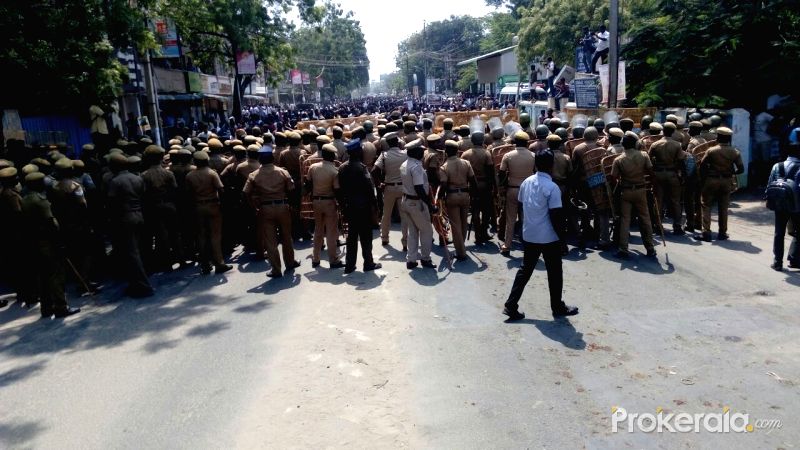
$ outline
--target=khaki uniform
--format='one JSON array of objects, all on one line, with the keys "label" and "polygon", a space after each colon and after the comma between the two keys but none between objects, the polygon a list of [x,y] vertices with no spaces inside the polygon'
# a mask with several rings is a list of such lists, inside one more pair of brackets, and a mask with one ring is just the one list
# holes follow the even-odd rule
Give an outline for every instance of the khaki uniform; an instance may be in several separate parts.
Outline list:
[{"label": "khaki uniform", "polygon": [[[19,303],[35,302],[35,300],[26,298],[26,292],[25,287],[33,283],[26,281],[35,274],[27,273],[27,267],[22,267],[26,262],[24,256],[22,239],[13,237],[18,236],[23,236],[25,232],[22,217],[22,197],[17,187],[0,187],[0,218],[0,235],[8,238],[8,242],[0,247],[0,269],[3,279],[13,288],[17,295],[17,299]],[[16,259],[21,259],[22,264],[15,263]]]},{"label": "khaki uniform", "polygon": [[492,157],[488,150],[480,146],[476,146],[465,151],[462,155],[462,159],[469,161],[476,178],[478,192],[476,194],[476,207],[472,212],[475,224],[476,242],[486,241],[489,237],[488,230],[493,212],[493,194],[495,182],[494,177],[494,167]]},{"label": "khaki uniform", "polygon": [[201,167],[187,174],[186,179],[187,188],[192,198],[195,209],[195,215],[197,222],[197,241],[199,246],[201,265],[206,266],[210,263],[216,266],[220,266],[224,264],[221,247],[222,219],[219,193],[224,187],[219,176],[209,167]]},{"label": "khaki uniform", "polygon": [[280,154],[280,159],[276,164],[285,169],[291,175],[295,188],[288,192],[288,200],[291,208],[292,230],[296,238],[307,235],[303,230],[300,214],[300,209],[302,197],[302,193],[301,189],[302,183],[302,179],[301,158],[305,155],[299,147],[290,147]]},{"label": "khaki uniform", "polygon": [[[699,161],[694,160],[694,168],[692,172],[687,171],[687,178],[684,184],[684,200],[686,215],[686,224],[688,229],[700,229],[702,222],[702,215],[698,166]],[[694,148],[706,142],[700,135],[691,137],[690,142],[687,148],[687,159],[693,152]]]},{"label": "khaki uniform", "polygon": [[287,201],[290,192],[295,191],[295,184],[289,172],[273,164],[261,165],[263,166],[249,175],[243,190],[250,203],[256,210],[258,238],[256,242],[264,248],[273,271],[281,272],[281,260],[278,251],[278,233],[280,233],[284,263],[288,266],[295,262],[292,238],[292,220],[290,207]]},{"label": "khaki uniform", "polygon": [[177,184],[173,173],[157,165],[144,171],[141,176],[144,182],[145,188],[143,200],[143,211],[148,233],[148,242],[155,241],[155,247],[154,254],[149,258],[156,267],[164,269],[170,268],[174,262],[183,262],[181,237],[178,229],[179,225],[178,212],[175,203]]},{"label": "khaki uniform", "polygon": [[337,160],[344,162],[348,159],[347,149],[345,143],[340,139],[333,139],[332,144],[337,148]]},{"label": "khaki uniform", "polygon": [[619,250],[628,252],[629,233],[632,210],[637,215],[644,244],[647,250],[655,249],[652,234],[652,227],[647,202],[645,182],[645,175],[652,167],[652,163],[645,152],[633,149],[628,149],[615,159],[612,166],[612,175],[619,178],[621,218],[619,237]]},{"label": "khaki uniform", "polygon": [[83,188],[75,179],[68,178],[60,180],[54,184],[49,193],[53,213],[58,221],[61,234],[61,240],[64,244],[69,258],[83,279],[87,281],[91,278],[90,254],[91,230]]},{"label": "khaki uniform", "polygon": [[[673,229],[677,230],[682,227],[681,184],[678,174],[679,166],[687,158],[678,141],[671,137],[664,137],[651,145],[649,154],[655,171],[654,194],[658,204],[662,210],[665,205],[665,195],[668,199],[673,219]],[[663,211],[657,211],[661,218]]]},{"label": "khaki uniform", "polygon": [[698,167],[707,166],[701,194],[702,208],[702,225],[704,234],[711,234],[711,207],[716,200],[718,202],[719,218],[719,234],[726,234],[729,202],[732,183],[731,179],[734,174],[734,166],[741,171],[744,167],[740,151],[729,145],[718,145],[708,149]]},{"label": "khaki uniform", "polygon": [[535,153],[539,151],[545,150],[549,148],[549,146],[546,139],[537,139],[533,145],[533,149],[531,150],[534,154]]},{"label": "khaki uniform", "polygon": [[463,153],[470,149],[474,147],[474,145],[470,139],[466,138],[464,139],[458,143],[459,145],[458,155],[460,158],[463,154]]},{"label": "khaki uniform", "polygon": [[456,256],[460,258],[466,257],[465,240],[467,229],[467,219],[470,206],[469,181],[475,175],[469,161],[453,156],[448,158],[440,170],[440,180],[443,186],[447,186],[446,199],[446,208],[450,220],[454,246],[456,251]]},{"label": "khaki uniform", "polygon": [[331,265],[339,262],[339,257],[337,251],[338,223],[338,215],[335,195],[335,191],[339,189],[338,171],[333,162],[323,161],[311,165],[307,173],[307,180],[311,181],[313,188],[312,195],[315,226],[313,244],[312,263],[319,263],[324,236],[327,245],[328,259]]},{"label": "khaki uniform", "polygon": [[224,169],[229,165],[229,160],[223,156],[219,154],[211,154],[209,158],[209,167],[210,167],[220,175]]},{"label": "khaki uniform", "polygon": [[400,208],[401,218],[408,231],[407,252],[406,259],[407,263],[419,260],[430,261],[430,254],[432,246],[433,234],[430,212],[425,201],[418,198],[414,186],[423,185],[426,195],[431,194],[427,174],[420,161],[409,157],[400,167],[404,197]]},{"label": "khaki uniform", "polygon": [[153,291],[142,262],[140,251],[142,241],[145,234],[142,200],[144,195],[144,183],[141,177],[124,170],[114,175],[109,181],[107,187],[107,195],[112,214],[112,226],[116,233],[114,245],[115,252],[123,261],[123,272],[129,281],[127,292],[132,295],[151,295]]},{"label": "khaki uniform", "polygon": [[527,149],[522,147],[517,147],[516,149],[505,154],[502,159],[499,170],[507,172],[508,183],[506,187],[505,198],[505,232],[502,250],[507,251],[511,250],[514,234],[514,229],[519,210],[518,194],[520,185],[523,181],[534,173],[535,167],[535,158],[533,153]]},{"label": "khaki uniform", "polygon": [[[388,242],[391,223],[392,211],[396,204],[399,207],[403,194],[403,181],[401,176],[400,167],[407,159],[406,153],[398,148],[392,148],[387,151],[381,153],[376,162],[375,166],[381,169],[384,175],[383,204],[383,211],[380,225],[382,242]],[[407,235],[408,231],[406,227],[402,225],[402,245],[405,247],[407,243]]]},{"label": "khaki uniform", "polygon": [[376,146],[371,142],[367,142],[365,139],[362,143],[363,162],[367,168],[371,171],[375,163],[378,156]]}]

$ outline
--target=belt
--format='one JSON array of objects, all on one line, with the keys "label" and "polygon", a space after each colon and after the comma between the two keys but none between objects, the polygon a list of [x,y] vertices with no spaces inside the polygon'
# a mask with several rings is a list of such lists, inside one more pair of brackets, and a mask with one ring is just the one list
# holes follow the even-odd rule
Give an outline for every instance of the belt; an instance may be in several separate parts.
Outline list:
[{"label": "belt", "polygon": [[334,200],[335,198],[336,197],[330,196],[312,196],[312,200]]},{"label": "belt", "polygon": [[448,194],[459,193],[466,193],[468,192],[468,188],[455,188],[457,189],[452,189],[447,191]]},{"label": "belt", "polygon": [[718,178],[716,179],[730,178],[733,176],[731,175],[718,175],[714,174],[716,175],[707,175],[707,178]]},{"label": "belt", "polygon": [[266,200],[261,202],[262,207],[263,206],[268,205],[276,205],[288,203],[286,199],[281,199],[279,200]]},{"label": "belt", "polygon": [[420,197],[415,195],[412,195],[404,194],[404,198],[411,200],[420,200]]},{"label": "belt", "polygon": [[622,189],[626,189],[635,190],[642,189],[646,188],[646,184],[637,184],[635,185],[624,185],[623,184]]},{"label": "belt", "polygon": [[395,183],[383,183],[387,186],[397,186],[402,185],[402,182],[399,182]]},{"label": "belt", "polygon": [[197,200],[196,203],[199,204],[206,204],[219,203],[219,199],[209,199],[207,200]]},{"label": "belt", "polygon": [[520,188],[520,186],[514,186],[513,186],[510,185],[505,187],[509,188]]}]

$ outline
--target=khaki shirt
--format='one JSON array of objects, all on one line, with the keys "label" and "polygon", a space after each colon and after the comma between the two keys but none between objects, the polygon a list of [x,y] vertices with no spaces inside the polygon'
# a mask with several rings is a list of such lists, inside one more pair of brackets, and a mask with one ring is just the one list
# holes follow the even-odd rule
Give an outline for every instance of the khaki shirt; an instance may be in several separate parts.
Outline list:
[{"label": "khaki shirt", "polygon": [[291,176],[288,171],[273,164],[262,165],[258,170],[253,172],[249,175],[244,187],[243,191],[253,203],[257,205],[264,201],[285,199],[288,192],[294,190],[295,186]]},{"label": "khaki shirt", "polygon": [[462,154],[468,150],[474,147],[474,146],[470,139],[466,138],[465,139],[459,142],[459,154]]},{"label": "khaki shirt", "polygon": [[612,176],[619,177],[623,185],[636,185],[645,183],[645,176],[653,167],[650,159],[645,152],[633,149],[626,149],[624,153],[616,158],[612,165]]},{"label": "khaki shirt", "polygon": [[460,159],[456,156],[449,157],[441,168],[439,176],[441,184],[447,183],[449,189],[463,189],[469,187],[469,179],[475,176],[471,165],[468,160]]},{"label": "khaki shirt", "polygon": [[443,163],[444,153],[436,150],[426,149],[425,153],[422,161],[423,167],[426,171],[431,169],[435,170],[440,168]]},{"label": "khaki shirt", "polygon": [[704,138],[698,135],[691,138],[690,142],[687,148],[689,152],[693,151],[694,148],[707,142]]},{"label": "khaki shirt", "polygon": [[337,148],[337,159],[340,161],[346,161],[348,158],[346,147],[344,142],[340,139],[333,139],[332,144]]},{"label": "khaki shirt", "polygon": [[690,137],[687,132],[680,130],[676,130],[673,134],[672,138],[681,144],[682,150],[686,150],[688,147],[690,141]]},{"label": "khaki shirt", "polygon": [[554,162],[552,176],[553,181],[559,184],[565,183],[572,170],[571,158],[562,151],[554,151]]},{"label": "khaki shirt", "polygon": [[375,163],[375,166],[380,168],[384,174],[384,183],[401,183],[402,181],[400,170],[401,165],[408,159],[406,153],[398,148],[390,148],[388,151],[382,152]]},{"label": "khaki shirt", "polygon": [[735,148],[727,144],[725,145],[717,145],[709,149],[705,154],[700,164],[701,166],[707,163],[709,164],[709,175],[731,176],[734,174],[734,165],[742,171],[744,166],[740,152]]},{"label": "khaki shirt", "polygon": [[186,179],[186,186],[192,197],[196,203],[204,202],[208,202],[219,199],[219,191],[224,187],[218,174],[209,167],[201,167],[187,174]]},{"label": "khaki shirt", "polygon": [[302,150],[298,147],[291,147],[280,154],[280,161],[278,161],[278,165],[283,168],[286,169],[295,181],[299,181],[301,178],[301,165],[300,161],[303,154]]},{"label": "khaki shirt", "polygon": [[338,175],[338,170],[334,163],[329,161],[322,161],[311,165],[306,175],[307,179],[312,182],[313,188],[312,196],[317,196],[334,197],[335,191],[339,189]]},{"label": "khaki shirt", "polygon": [[658,169],[674,170],[678,161],[685,160],[686,155],[683,151],[679,142],[671,138],[664,137],[651,145],[649,153],[654,166]]},{"label": "khaki shirt", "polygon": [[585,153],[593,149],[601,146],[595,141],[585,141],[581,143],[575,147],[571,157],[574,171],[578,172],[583,176],[583,157]]},{"label": "khaki shirt", "polygon": [[545,150],[549,148],[549,146],[546,139],[537,139],[534,143],[531,151],[536,152],[543,150]]},{"label": "khaki shirt", "polygon": [[535,167],[535,157],[533,153],[525,148],[521,147],[517,147],[514,151],[510,151],[503,156],[500,166],[500,171],[506,171],[508,174],[508,187],[519,187],[525,179],[534,173]]},{"label": "khaki shirt", "polygon": [[484,147],[476,146],[478,147],[473,147],[467,150],[462,154],[461,158],[470,162],[470,164],[475,174],[477,181],[481,182],[486,181],[493,166],[493,161],[490,153]]},{"label": "khaki shirt", "polygon": [[223,156],[219,154],[211,154],[209,160],[209,167],[210,167],[219,174],[225,169],[229,163],[229,160]]},{"label": "khaki shirt", "polygon": [[152,166],[146,170],[141,174],[145,187],[145,193],[144,197],[146,202],[155,202],[166,199],[169,193],[177,189],[177,183],[174,174],[160,166]]},{"label": "khaki shirt", "polygon": [[236,168],[236,174],[244,183],[251,173],[260,168],[260,163],[255,160],[248,159],[248,160],[239,164]]},{"label": "khaki shirt", "polygon": [[362,143],[363,163],[371,170],[375,163],[377,156],[377,150],[374,144],[365,140]]},{"label": "khaki shirt", "polygon": [[620,144],[613,144],[615,145],[611,145],[608,149],[612,154],[618,155],[624,153],[624,147]]}]

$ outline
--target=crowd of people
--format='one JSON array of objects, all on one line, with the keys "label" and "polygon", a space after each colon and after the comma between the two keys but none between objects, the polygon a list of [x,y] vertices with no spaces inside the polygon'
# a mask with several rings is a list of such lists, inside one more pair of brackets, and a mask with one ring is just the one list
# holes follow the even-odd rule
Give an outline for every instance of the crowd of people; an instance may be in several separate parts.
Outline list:
[{"label": "crowd of people", "polygon": [[[126,296],[143,297],[155,294],[149,278],[154,273],[197,267],[203,274],[224,274],[233,268],[226,261],[240,245],[245,256],[269,261],[268,277],[280,277],[300,266],[294,255],[294,245],[301,240],[313,244],[311,267],[319,267],[325,249],[329,268],[355,272],[360,244],[364,272],[382,267],[372,257],[373,229],[378,228],[382,246],[389,246],[392,217],[400,217],[400,241],[408,270],[437,267],[431,256],[432,246],[453,244],[455,263],[467,259],[466,240],[471,232],[476,245],[486,245],[497,239],[503,256],[510,257],[521,228],[525,257],[517,279],[524,287],[540,254],[544,255],[550,279],[551,305],[556,316],[578,313],[561,301],[560,260],[570,246],[617,250],[618,258],[630,258],[629,230],[636,221],[648,257],[657,257],[653,231],[663,233],[663,218],[670,217],[674,235],[697,231],[696,239],[712,240],[711,207],[718,203],[718,240],[728,239],[727,212],[733,180],[744,168],[739,151],[731,146],[731,132],[718,117],[692,113],[687,123],[671,114],[663,124],[644,116],[637,134],[630,118],[611,121],[583,117],[566,124],[554,116],[534,125],[526,113],[508,124],[476,113],[471,123],[458,126],[450,119],[395,103],[382,106],[368,118],[346,126],[340,117],[370,111],[352,105],[309,110],[298,117],[320,119],[313,126],[263,121],[279,115],[268,109],[251,110],[226,138],[203,126],[194,131],[176,133],[163,148],[147,137],[84,145],[78,156],[63,146],[26,147],[21,141],[11,141],[0,165],[2,235],[18,237],[2,247],[5,279],[14,289],[19,303],[29,307],[41,303],[42,317],[62,317],[78,312],[67,305],[64,285],[69,277],[81,292],[94,292],[101,280],[113,277],[127,280]],[[522,291],[516,282],[504,312],[513,319],[521,316],[516,306]],[[541,195],[551,207],[528,213]],[[800,264],[796,243],[788,255],[792,268]],[[782,247],[776,241],[776,261],[783,259]],[[552,198],[550,183],[557,187],[558,199]]]}]

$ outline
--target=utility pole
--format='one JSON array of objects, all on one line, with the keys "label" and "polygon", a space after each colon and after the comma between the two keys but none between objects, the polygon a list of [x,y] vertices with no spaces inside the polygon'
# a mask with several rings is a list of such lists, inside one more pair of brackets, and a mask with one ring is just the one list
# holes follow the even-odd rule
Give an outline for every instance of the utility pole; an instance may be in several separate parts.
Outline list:
[{"label": "utility pole", "polygon": [[424,21],[423,26],[423,41],[424,49],[423,47],[424,63],[424,94],[428,94],[427,88],[428,84],[428,74],[427,70],[428,64],[427,45],[426,26],[426,21]]},{"label": "utility pole", "polygon": [[610,0],[609,22],[609,59],[608,104],[609,108],[615,108],[617,105],[619,56],[619,50],[618,46],[619,40],[618,33],[619,35],[619,18],[619,0]]},{"label": "utility pole", "polygon": [[155,85],[152,72],[152,68],[150,54],[150,50],[147,50],[144,55],[143,66],[143,70],[145,77],[146,100],[147,106],[146,111],[156,145],[162,145],[157,91]]}]

